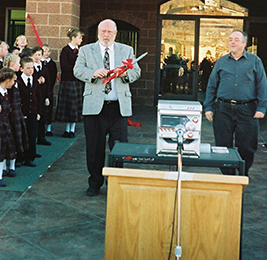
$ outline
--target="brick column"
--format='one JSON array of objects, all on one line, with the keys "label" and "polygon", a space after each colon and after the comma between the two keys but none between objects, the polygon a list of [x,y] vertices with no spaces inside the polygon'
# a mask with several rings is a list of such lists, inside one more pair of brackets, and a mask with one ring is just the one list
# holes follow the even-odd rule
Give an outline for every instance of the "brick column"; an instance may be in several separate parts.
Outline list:
[{"label": "brick column", "polygon": [[[80,17],[80,0],[26,0],[26,11],[32,18],[36,28],[43,43],[46,43],[50,45],[53,51],[53,56],[51,57],[57,61],[61,50],[69,41],[67,35],[67,29],[71,27],[79,27]],[[38,45],[32,26],[29,19],[26,19],[25,33],[29,41],[29,47],[32,47]]]},{"label": "brick column", "polygon": [[[68,28],[74,27],[79,28],[80,18],[80,0],[26,0],[26,11],[31,17],[33,21],[41,39],[44,45],[46,43],[50,45],[52,52],[51,57],[57,64],[59,75],[60,73],[59,60],[59,56],[62,48],[69,42],[69,38],[67,36],[67,32]],[[39,46],[38,45],[30,20],[27,17],[25,28],[25,35],[27,36],[29,43],[29,47]],[[58,91],[58,82],[55,91],[55,95]],[[55,96],[55,102],[57,99]]]}]

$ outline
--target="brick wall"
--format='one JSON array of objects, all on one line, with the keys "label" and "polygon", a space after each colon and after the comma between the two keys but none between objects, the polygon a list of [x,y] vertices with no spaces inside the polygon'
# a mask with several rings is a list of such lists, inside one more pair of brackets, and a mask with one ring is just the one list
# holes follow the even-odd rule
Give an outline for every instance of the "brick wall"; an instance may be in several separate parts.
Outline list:
[{"label": "brick wall", "polygon": [[[51,56],[53,60],[57,63],[59,75],[60,76],[59,58],[62,48],[69,43],[69,39],[67,36],[67,32],[68,28],[73,27],[79,28],[80,18],[80,0],[27,0],[26,5],[26,11],[31,17],[35,25],[37,31],[44,45],[46,43],[50,45],[52,51]],[[29,19],[26,19],[26,24],[25,33],[28,39],[29,43],[29,47],[33,47],[38,45],[35,34]],[[57,82],[54,92],[55,92],[55,102],[57,102],[57,94],[59,87],[59,83]]]}]

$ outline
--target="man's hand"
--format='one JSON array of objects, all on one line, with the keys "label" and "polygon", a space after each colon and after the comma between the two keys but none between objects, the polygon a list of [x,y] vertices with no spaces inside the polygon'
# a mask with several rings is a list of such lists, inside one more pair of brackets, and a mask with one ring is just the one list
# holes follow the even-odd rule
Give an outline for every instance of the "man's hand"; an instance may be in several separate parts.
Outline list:
[{"label": "man's hand", "polygon": [[40,114],[37,114],[37,121],[39,121],[41,117]]},{"label": "man's hand", "polygon": [[254,118],[264,118],[264,113],[260,112],[261,111],[256,111],[254,115]]},{"label": "man's hand", "polygon": [[205,115],[208,120],[208,121],[212,122],[213,120],[213,112],[212,111],[208,111],[204,113],[206,114]]},{"label": "man's hand", "polygon": [[[121,68],[120,67],[116,67],[114,70],[114,72],[115,74],[120,72],[121,70]],[[118,76],[122,78],[123,78],[127,76],[127,71],[124,71],[123,73]]]},{"label": "man's hand", "polygon": [[93,73],[93,77],[96,78],[100,78],[101,79],[107,76],[108,70],[104,69],[105,68],[101,68],[97,70]]}]

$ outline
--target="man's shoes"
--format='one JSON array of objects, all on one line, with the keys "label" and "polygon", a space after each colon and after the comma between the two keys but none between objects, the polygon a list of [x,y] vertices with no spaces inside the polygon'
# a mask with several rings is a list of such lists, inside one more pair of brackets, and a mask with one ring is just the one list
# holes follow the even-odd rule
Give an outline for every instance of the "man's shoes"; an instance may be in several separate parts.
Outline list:
[{"label": "man's shoes", "polygon": [[10,169],[8,173],[7,174],[8,177],[16,177],[16,173],[15,170]]},{"label": "man's shoes", "polygon": [[2,172],[2,177],[7,176],[7,172],[8,171],[4,170]]},{"label": "man's shoes", "polygon": [[45,139],[40,139],[42,140],[38,140],[37,144],[41,145],[45,145],[50,146],[51,144],[51,142],[50,142]]},{"label": "man's shoes", "polygon": [[68,137],[69,133],[70,132],[65,131],[62,136],[63,137],[65,138]]},{"label": "man's shoes", "polygon": [[43,156],[40,154],[36,153],[35,156],[35,158],[41,158]]},{"label": "man's shoes", "polygon": [[53,136],[53,133],[51,131],[47,131],[46,134],[46,136]]},{"label": "man's shoes", "polygon": [[6,187],[6,183],[2,180],[4,179],[0,179],[0,187]]},{"label": "man's shoes", "polygon": [[68,135],[69,138],[74,138],[75,136],[74,132],[69,132]]},{"label": "man's shoes", "polygon": [[87,196],[91,197],[99,195],[100,192],[100,188],[95,188],[89,187],[86,192]]},{"label": "man's shoes", "polygon": [[34,161],[29,160],[27,161],[25,161],[24,165],[27,166],[32,167],[36,167],[36,164],[32,162]]}]

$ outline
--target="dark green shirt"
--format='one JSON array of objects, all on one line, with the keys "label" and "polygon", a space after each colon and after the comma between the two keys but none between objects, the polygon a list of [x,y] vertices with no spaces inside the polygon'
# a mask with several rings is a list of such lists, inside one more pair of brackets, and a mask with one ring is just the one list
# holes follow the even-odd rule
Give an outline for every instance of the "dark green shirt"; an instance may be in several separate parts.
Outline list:
[{"label": "dark green shirt", "polygon": [[204,102],[204,107],[205,111],[213,111],[212,107],[217,98],[247,101],[257,99],[258,103],[257,110],[265,114],[267,106],[267,85],[266,74],[261,59],[255,55],[244,51],[243,55],[237,60],[234,59],[230,53],[217,60],[209,79],[206,94],[206,98]]}]

